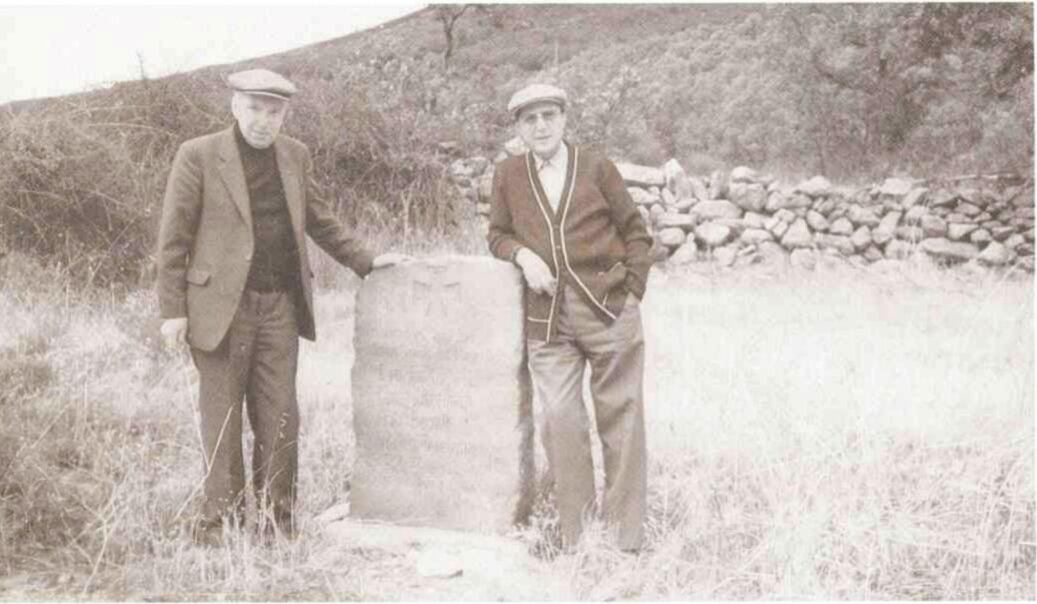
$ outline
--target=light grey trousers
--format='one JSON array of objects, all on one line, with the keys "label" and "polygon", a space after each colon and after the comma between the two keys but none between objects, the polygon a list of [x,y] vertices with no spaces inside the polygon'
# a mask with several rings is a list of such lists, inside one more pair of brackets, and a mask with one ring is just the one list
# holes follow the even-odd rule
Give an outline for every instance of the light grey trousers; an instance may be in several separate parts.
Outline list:
[{"label": "light grey trousers", "polygon": [[261,514],[270,514],[259,521],[274,520],[281,528],[291,530],[296,481],[299,420],[296,385],[299,345],[294,293],[288,292],[258,292],[246,290],[225,338],[214,351],[191,350],[200,377],[199,406],[205,468],[203,523],[217,525],[228,517],[243,521],[245,487],[242,446],[242,400],[246,402],[247,411],[254,438],[252,477]]},{"label": "light grey trousers", "polygon": [[581,536],[584,516],[593,513],[595,491],[588,418],[583,399],[584,368],[590,365],[590,387],[602,449],[605,478],[602,517],[615,534],[619,549],[634,550],[641,548],[646,502],[646,451],[643,404],[644,341],[639,301],[630,293],[622,312],[612,325],[606,325],[576,291],[567,287],[562,290],[557,338],[548,343],[531,340],[527,342],[530,370],[536,394],[544,412],[542,436],[554,482],[564,544],[573,546]]}]

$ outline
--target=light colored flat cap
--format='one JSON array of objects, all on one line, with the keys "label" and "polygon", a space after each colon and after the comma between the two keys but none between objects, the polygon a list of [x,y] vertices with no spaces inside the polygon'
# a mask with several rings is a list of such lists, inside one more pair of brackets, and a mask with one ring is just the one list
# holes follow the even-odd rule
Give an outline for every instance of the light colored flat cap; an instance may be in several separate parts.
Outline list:
[{"label": "light colored flat cap", "polygon": [[227,81],[229,86],[234,90],[246,93],[273,97],[287,100],[298,91],[293,83],[277,73],[266,69],[251,69],[234,73],[228,76]]},{"label": "light colored flat cap", "polygon": [[521,89],[514,94],[508,104],[508,111],[513,117],[517,117],[518,112],[524,108],[534,103],[546,101],[555,103],[559,105],[564,109],[567,103],[567,95],[565,91],[555,86],[547,84],[532,84]]}]

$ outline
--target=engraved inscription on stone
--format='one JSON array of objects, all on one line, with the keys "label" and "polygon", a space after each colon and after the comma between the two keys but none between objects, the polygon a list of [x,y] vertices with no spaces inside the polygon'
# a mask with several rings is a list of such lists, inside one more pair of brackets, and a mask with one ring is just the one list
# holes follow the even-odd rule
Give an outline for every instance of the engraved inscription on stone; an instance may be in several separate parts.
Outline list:
[{"label": "engraved inscription on stone", "polygon": [[357,453],[351,488],[352,515],[407,525],[503,533],[528,515],[532,497],[533,431],[530,386],[524,361],[523,290],[520,272],[511,264],[484,257],[448,256],[376,271],[366,278],[357,296],[354,361],[352,378]]}]

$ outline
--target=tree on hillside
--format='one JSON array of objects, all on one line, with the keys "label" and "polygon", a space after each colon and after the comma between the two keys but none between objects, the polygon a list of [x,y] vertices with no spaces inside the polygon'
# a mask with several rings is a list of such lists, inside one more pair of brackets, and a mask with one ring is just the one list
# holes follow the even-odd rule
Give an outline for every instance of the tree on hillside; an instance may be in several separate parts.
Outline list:
[{"label": "tree on hillside", "polygon": [[814,137],[820,162],[836,154],[850,165],[865,163],[876,165],[915,160],[937,153],[935,149],[921,147],[953,142],[964,154],[983,137],[984,117],[999,102],[1011,115],[1025,115],[1025,100],[1012,93],[1023,79],[1032,77],[1032,8],[1022,5],[979,5],[911,4],[881,5],[844,4],[781,7],[778,25],[768,44],[791,88],[799,91],[797,103],[801,128]]},{"label": "tree on hillside", "polygon": [[435,7],[434,12],[436,19],[441,23],[446,43],[443,57],[444,63],[444,67],[448,66],[454,47],[454,29],[457,22],[464,13],[470,8],[478,5],[464,4],[462,5],[439,5]]}]

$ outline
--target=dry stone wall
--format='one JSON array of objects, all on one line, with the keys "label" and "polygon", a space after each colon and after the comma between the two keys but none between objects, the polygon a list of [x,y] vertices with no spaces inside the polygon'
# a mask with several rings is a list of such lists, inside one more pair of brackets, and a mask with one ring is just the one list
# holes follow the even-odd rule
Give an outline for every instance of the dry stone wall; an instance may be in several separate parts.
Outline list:
[{"label": "dry stone wall", "polygon": [[[631,196],[654,236],[656,260],[677,264],[711,261],[726,267],[765,262],[786,262],[809,270],[819,262],[836,260],[862,265],[887,260],[902,260],[922,253],[941,263],[970,262],[987,266],[1014,266],[1034,272],[1034,193],[1032,181],[1004,175],[963,177],[938,181],[899,177],[863,187],[837,186],[821,175],[791,185],[744,166],[703,176],[687,174],[676,159],[657,167],[617,162]],[[450,177],[464,197],[476,204],[479,215],[488,216],[494,163],[482,157],[455,160],[450,168]],[[525,151],[514,140],[496,160]]]}]

